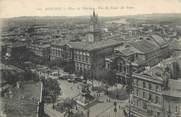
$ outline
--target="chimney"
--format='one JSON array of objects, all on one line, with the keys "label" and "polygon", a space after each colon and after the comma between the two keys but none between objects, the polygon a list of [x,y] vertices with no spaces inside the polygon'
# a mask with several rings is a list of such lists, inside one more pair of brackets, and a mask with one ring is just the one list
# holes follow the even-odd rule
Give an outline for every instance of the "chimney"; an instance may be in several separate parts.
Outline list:
[{"label": "chimney", "polygon": [[20,88],[20,82],[18,80],[16,83],[16,87],[19,88]]},{"label": "chimney", "polygon": [[172,79],[178,79],[179,75],[179,70],[180,72],[179,66],[177,62],[173,62],[172,65]]},{"label": "chimney", "polygon": [[97,16],[95,14],[95,10],[93,10],[93,17]]}]

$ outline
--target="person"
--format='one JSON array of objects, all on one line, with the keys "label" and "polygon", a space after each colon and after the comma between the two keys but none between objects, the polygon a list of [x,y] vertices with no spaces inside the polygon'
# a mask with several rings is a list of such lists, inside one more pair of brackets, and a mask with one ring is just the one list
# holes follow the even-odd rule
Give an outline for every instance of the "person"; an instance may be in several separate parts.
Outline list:
[{"label": "person", "polygon": [[126,111],[127,110],[123,110],[124,116],[127,117],[128,117],[128,115]]}]

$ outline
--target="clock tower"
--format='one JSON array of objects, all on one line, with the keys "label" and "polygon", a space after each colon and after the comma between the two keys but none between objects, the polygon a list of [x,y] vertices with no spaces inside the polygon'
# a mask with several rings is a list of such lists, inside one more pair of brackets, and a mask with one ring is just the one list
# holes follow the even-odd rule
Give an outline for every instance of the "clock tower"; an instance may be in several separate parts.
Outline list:
[{"label": "clock tower", "polygon": [[98,18],[98,15],[94,13],[96,12],[94,10],[93,13],[91,17],[90,18],[89,27],[87,35],[88,41],[89,42],[94,42],[102,40],[101,39],[101,35],[100,22]]}]

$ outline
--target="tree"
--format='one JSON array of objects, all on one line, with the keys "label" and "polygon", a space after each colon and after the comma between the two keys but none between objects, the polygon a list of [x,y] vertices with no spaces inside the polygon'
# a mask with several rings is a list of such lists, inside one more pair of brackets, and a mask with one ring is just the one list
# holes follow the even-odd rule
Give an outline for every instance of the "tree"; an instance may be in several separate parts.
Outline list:
[{"label": "tree", "polygon": [[56,100],[58,96],[59,94],[60,96],[60,92],[61,88],[60,89],[59,84],[57,80],[53,79],[49,79],[51,78],[47,79],[44,79],[43,81],[44,85],[43,90],[43,97],[46,102],[47,102],[46,98],[47,100],[47,97],[51,97],[51,99],[52,103],[56,102]]}]

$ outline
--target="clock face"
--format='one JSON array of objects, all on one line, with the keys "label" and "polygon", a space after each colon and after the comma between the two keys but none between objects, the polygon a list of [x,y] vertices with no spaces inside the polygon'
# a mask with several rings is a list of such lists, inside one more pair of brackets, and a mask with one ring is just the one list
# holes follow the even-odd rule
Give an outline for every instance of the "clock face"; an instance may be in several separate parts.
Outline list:
[{"label": "clock face", "polygon": [[94,40],[94,38],[93,34],[88,34],[88,40],[89,42],[93,42]]},{"label": "clock face", "polygon": [[94,31],[94,26],[92,25],[90,25],[90,30],[91,32]]}]

